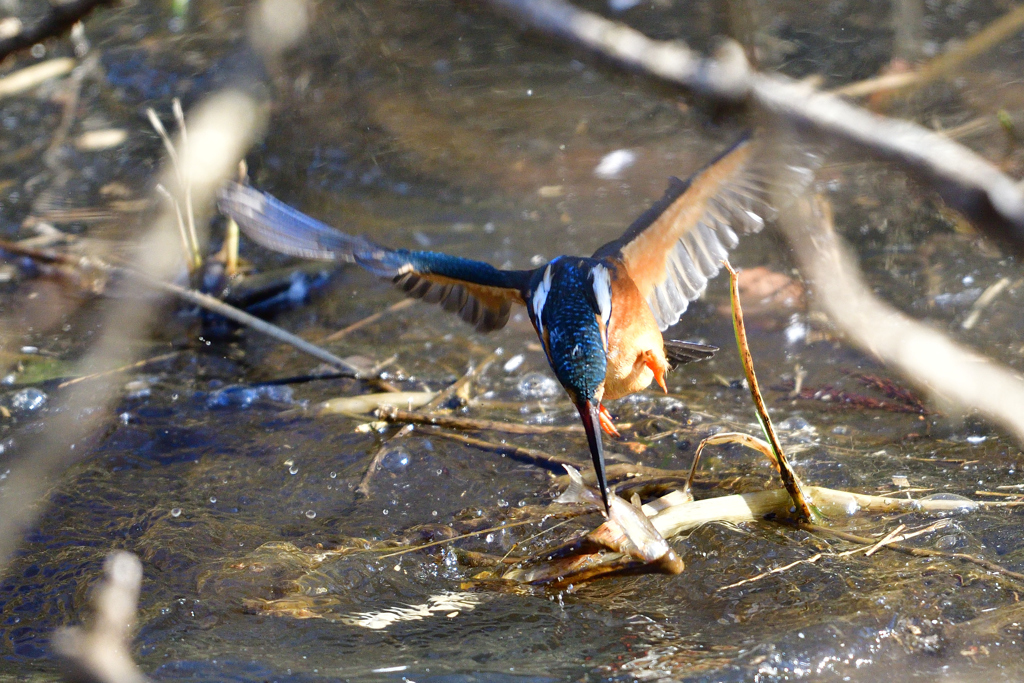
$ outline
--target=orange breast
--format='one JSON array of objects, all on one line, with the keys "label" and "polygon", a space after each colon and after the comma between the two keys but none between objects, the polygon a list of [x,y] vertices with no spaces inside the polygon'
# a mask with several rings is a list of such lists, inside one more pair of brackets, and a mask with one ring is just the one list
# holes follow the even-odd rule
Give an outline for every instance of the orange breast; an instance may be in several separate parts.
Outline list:
[{"label": "orange breast", "polygon": [[607,332],[608,341],[606,374],[603,399],[612,400],[644,389],[650,385],[654,378],[654,372],[647,366],[646,359],[652,356],[659,367],[667,367],[663,338],[651,310],[632,280],[620,265],[616,276],[612,281],[612,309]]}]

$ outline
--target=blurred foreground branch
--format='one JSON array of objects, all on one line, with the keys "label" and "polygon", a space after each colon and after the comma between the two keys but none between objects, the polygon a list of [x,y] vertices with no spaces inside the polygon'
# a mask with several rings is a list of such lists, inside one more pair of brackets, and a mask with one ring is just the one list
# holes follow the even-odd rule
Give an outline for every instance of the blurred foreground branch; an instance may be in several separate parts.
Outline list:
[{"label": "blurred foreground branch", "polygon": [[779,75],[761,73],[751,69],[741,47],[733,41],[725,42],[714,59],[704,58],[680,41],[666,42],[654,40],[629,27],[579,9],[562,0],[491,0],[492,4],[508,10],[534,28],[569,39],[626,64],[717,99],[750,102],[787,121],[900,163],[939,193],[946,203],[961,212],[988,235],[1007,243],[1020,254],[1024,254],[1024,195],[1016,183],[980,156],[951,139],[910,122],[877,115],[834,95],[817,91],[812,85]]},{"label": "blurred foreground branch", "polygon": [[45,39],[61,35],[99,6],[109,4],[112,0],[68,0],[63,2],[59,0],[50,4],[50,10],[43,18],[28,26],[21,26],[19,19],[13,19],[21,28],[12,34],[0,37],[0,61],[16,51],[29,48]]},{"label": "blurred foreground branch", "polygon": [[108,555],[104,565],[104,578],[96,589],[92,600],[95,614],[88,629],[76,626],[58,630],[53,636],[53,648],[62,661],[66,680],[82,683],[144,683],[150,680],[139,670],[130,655],[132,634],[135,625],[137,605],[143,573],[141,563],[135,555],[121,550]]},{"label": "blurred foreground branch", "polygon": [[[0,497],[0,571],[4,567],[20,540],[25,529],[32,525],[44,508],[39,502],[56,477],[70,464],[86,453],[83,441],[109,414],[108,408],[115,395],[112,377],[104,377],[92,382],[73,385],[54,408],[45,429],[33,435],[26,435],[21,458],[11,464],[8,479]],[[248,96],[232,90],[212,96],[196,107],[190,122],[191,143],[181,162],[189,167],[196,207],[212,206],[213,194],[222,182],[233,174],[237,162],[261,126],[261,108]],[[81,375],[98,368],[121,367],[132,360],[131,340],[142,335],[151,318],[154,301],[143,297],[127,297],[107,308],[100,338],[80,364]],[[180,251],[177,246],[176,218],[173,210],[167,209],[155,221],[152,227],[140,242],[133,263],[134,268],[156,281],[167,282],[180,266]]]},{"label": "blurred foreground branch", "polygon": [[778,221],[794,251],[800,271],[811,286],[814,301],[852,341],[927,390],[936,398],[961,410],[974,409],[1012,433],[1018,441],[1024,442],[1024,381],[1010,369],[955,343],[939,332],[910,318],[876,298],[860,276],[857,266],[847,255],[833,227],[830,204],[820,199],[798,201]]}]

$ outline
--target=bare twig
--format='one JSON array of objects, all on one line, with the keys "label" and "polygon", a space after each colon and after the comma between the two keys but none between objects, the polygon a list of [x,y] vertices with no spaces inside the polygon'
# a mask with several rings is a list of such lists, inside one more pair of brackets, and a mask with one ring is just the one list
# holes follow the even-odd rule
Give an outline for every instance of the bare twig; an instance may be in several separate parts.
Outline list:
[{"label": "bare twig", "polygon": [[701,457],[704,449],[709,445],[732,444],[740,444],[756,450],[764,455],[778,472],[780,466],[769,443],[745,433],[737,432],[721,432],[702,439],[695,452],[693,462],[682,493],[689,498],[693,497],[692,490]]},{"label": "bare twig", "polygon": [[132,632],[136,621],[136,610],[143,572],[141,564],[135,555],[121,550],[108,555],[104,567],[104,578],[93,594],[94,618],[89,628],[70,627],[59,630],[54,634],[53,645],[63,664],[67,674],[66,679],[80,683],[145,683],[150,680],[138,668],[130,656]]},{"label": "bare twig", "polygon": [[968,315],[961,324],[962,329],[968,330],[972,329],[977,323],[983,311],[1006,289],[1010,286],[1011,282],[1009,278],[1003,277],[988,287],[974,303]]},{"label": "bare twig", "polygon": [[370,482],[374,474],[392,442],[400,439],[412,433],[415,428],[415,425],[410,424],[403,427],[379,446],[376,451],[360,483],[356,489],[356,493],[366,498],[370,498]]},{"label": "bare twig", "polygon": [[361,378],[362,374],[360,370],[340,357],[289,332],[211,296],[195,290],[189,289],[167,282],[152,279],[139,272],[128,269],[120,269],[134,278],[146,282],[149,286],[168,292],[180,298],[287,344],[308,355],[349,373],[356,378]]},{"label": "bare twig", "polygon": [[715,592],[720,592],[729,589],[756,582],[775,574],[781,573],[800,565],[805,564],[814,564],[823,557],[823,554],[818,553],[808,558],[795,561],[783,566],[780,566],[746,579],[734,583],[719,587]]},{"label": "bare twig", "polygon": [[20,32],[10,37],[0,40],[0,61],[16,51],[29,48],[47,38],[58,36],[71,29],[74,24],[80,21],[94,9],[102,5],[109,4],[111,0],[69,0],[69,1],[51,3],[49,12],[41,19],[32,25],[24,27]]},{"label": "bare twig", "polygon": [[495,431],[513,434],[534,434],[573,433],[582,432],[582,427],[578,425],[566,426],[532,425],[513,422],[504,422],[458,417],[435,413],[423,414],[395,409],[386,405],[377,412],[379,418],[388,422],[411,423],[443,427],[460,430],[472,430]]},{"label": "bare twig", "polygon": [[17,243],[0,240],[0,250],[50,262],[59,262],[74,266],[87,266],[114,275],[132,278],[154,289],[162,290],[188,302],[232,320],[289,345],[311,356],[349,373],[355,378],[363,377],[361,370],[337,356],[279,327],[254,316],[209,295],[168,282],[155,279],[137,269],[110,265],[96,259],[86,260],[52,250],[44,250],[25,247]]},{"label": "bare twig", "polygon": [[383,311],[379,311],[370,315],[335,332],[323,339],[323,343],[327,343],[337,341],[351,333],[375,322],[387,314],[408,308],[415,304],[417,300],[411,299],[403,299],[398,302],[393,304]]},{"label": "bare twig", "polygon": [[490,367],[494,361],[501,357],[503,352],[501,348],[498,348],[460,378],[435,396],[436,397],[423,407],[423,412],[428,412],[437,408],[445,403],[462,388],[478,377]]},{"label": "bare twig", "polygon": [[578,468],[585,467],[585,464],[571,459],[553,455],[534,449],[508,444],[502,444],[469,437],[460,434],[438,430],[430,433],[434,436],[437,436],[462,443],[480,449],[498,453],[513,458],[527,461],[553,471],[564,472],[563,465],[568,464]]},{"label": "bare twig", "polygon": [[[503,530],[542,522],[544,518],[519,521],[463,534],[450,538],[431,542],[378,556],[379,559],[389,558],[402,555],[432,547],[448,544],[457,541],[490,533],[499,532]],[[551,518],[549,514],[546,518]]]},{"label": "bare twig", "polygon": [[878,116],[834,95],[820,92],[807,83],[750,70],[741,46],[730,40],[713,59],[703,58],[679,41],[667,42],[652,40],[632,28],[579,9],[563,0],[490,0],[493,5],[506,9],[537,29],[568,38],[623,63],[713,97],[729,101],[749,100],[780,118],[896,161],[918,175],[952,207],[963,213],[990,236],[1007,242],[1019,253],[1024,253],[1024,195],[1016,183],[979,155],[947,137],[910,122]]},{"label": "bare twig", "polygon": [[771,448],[772,456],[771,460],[778,470],[783,483],[792,498],[798,514],[804,519],[814,519],[816,516],[806,496],[799,478],[787,461],[760,392],[748,343],[740,300],[737,273],[727,261],[723,261],[723,265],[729,273],[733,323],[739,352],[758,420]]},{"label": "bare twig", "polygon": [[[960,560],[968,562],[1019,581],[1024,581],[1024,574],[1015,572],[990,561],[965,553],[953,553],[924,548],[919,548],[907,546],[900,543],[890,542],[884,547],[906,554],[919,557],[937,557]],[[831,535],[840,539],[869,546],[877,545],[877,540],[808,523],[798,523],[798,527],[807,531],[814,533]]]},{"label": "bare twig", "polygon": [[[857,82],[835,89],[832,93],[853,97],[859,97],[883,91],[893,92],[909,88],[918,88],[938,79],[946,77],[954,73],[967,62],[988,51],[1024,29],[1024,6],[1012,9],[971,37],[958,47],[943,54],[924,64],[916,70],[911,72],[887,74]],[[947,130],[947,136],[952,137]]]},{"label": "bare twig", "polygon": [[871,545],[866,545],[850,550],[834,554],[828,554],[818,553],[806,559],[798,560],[783,566],[777,567],[740,581],[717,588],[716,592],[722,591],[758,581],[774,574],[780,573],[802,564],[813,564],[823,557],[846,557],[863,552],[867,556],[893,543],[926,534],[945,527],[950,523],[950,519],[942,519],[914,532],[903,534],[906,525],[900,525],[881,539]]},{"label": "bare twig", "polygon": [[96,379],[110,375],[129,371],[139,369],[148,365],[172,359],[180,355],[180,351],[175,351],[168,353],[159,355],[133,363],[112,369],[93,373],[73,378],[56,385],[58,389],[62,389],[80,382]]},{"label": "bare twig", "polygon": [[[62,470],[88,449],[75,447],[108,413],[106,408],[114,396],[114,386],[108,378],[69,387],[51,413],[47,429],[26,438],[23,443],[23,456],[10,465],[10,472],[0,495],[0,565],[5,566],[25,530],[46,507],[38,503]],[[215,188],[229,175],[260,124],[262,114],[252,99],[235,91],[213,95],[195,109],[191,124],[194,142],[198,138],[203,143],[193,145],[193,155],[187,161],[195,170],[197,205],[211,205]],[[139,336],[148,324],[152,302],[144,298],[126,298],[116,306],[109,306],[99,339],[81,363],[81,368],[119,367],[130,361],[130,346],[125,341]],[[168,279],[178,266],[173,213],[164,211],[141,243],[135,263],[137,269],[153,279]]]}]

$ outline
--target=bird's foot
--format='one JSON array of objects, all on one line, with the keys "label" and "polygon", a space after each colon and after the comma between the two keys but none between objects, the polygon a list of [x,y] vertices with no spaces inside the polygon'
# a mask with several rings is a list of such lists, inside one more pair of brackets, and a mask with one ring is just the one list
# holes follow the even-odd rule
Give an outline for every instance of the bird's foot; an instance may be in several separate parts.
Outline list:
[{"label": "bird's foot", "polygon": [[652,371],[654,376],[655,381],[663,391],[667,394],[666,376],[668,368],[667,364],[661,363],[655,358],[653,354],[648,353],[645,363]]},{"label": "bird's foot", "polygon": [[621,435],[614,424],[611,415],[602,403],[599,408],[599,418],[600,424],[604,432],[610,436],[621,437]]}]

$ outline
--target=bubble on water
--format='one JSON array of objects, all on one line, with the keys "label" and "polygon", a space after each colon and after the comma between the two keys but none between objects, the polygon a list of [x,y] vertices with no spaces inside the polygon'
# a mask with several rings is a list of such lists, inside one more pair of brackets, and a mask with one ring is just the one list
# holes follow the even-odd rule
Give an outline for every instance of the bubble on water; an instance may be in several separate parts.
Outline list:
[{"label": "bubble on water", "polygon": [[337,472],[333,471],[331,471],[329,475],[331,479],[336,479],[337,477]]},{"label": "bubble on water", "polygon": [[431,513],[432,516],[435,517],[439,514],[438,513],[436,510],[433,510]]},{"label": "bubble on water", "polygon": [[47,402],[48,398],[47,394],[35,387],[26,388],[14,393],[10,399],[10,403],[11,409],[17,412],[28,413],[34,412],[44,407]]},{"label": "bubble on water", "polygon": [[779,422],[777,426],[780,430],[791,431],[808,432],[813,433],[815,429],[806,419],[797,416],[793,416]]},{"label": "bubble on water", "polygon": [[294,465],[291,465],[288,469],[289,474],[293,475],[297,474],[299,470],[298,466]]},{"label": "bubble on water", "polygon": [[306,518],[311,520],[315,518],[317,514],[314,510],[310,509],[311,510],[308,510],[304,513]]},{"label": "bubble on water", "polygon": [[211,496],[210,499],[209,498],[211,504],[215,504],[217,502],[217,498],[215,496]]},{"label": "bubble on water", "polygon": [[523,398],[534,399],[551,397],[557,395],[559,391],[559,386],[556,380],[546,374],[539,372],[530,372],[522,377],[517,385],[517,390]]},{"label": "bubble on water", "polygon": [[379,462],[379,468],[395,474],[401,473],[405,471],[410,463],[411,459],[410,453],[403,446],[394,446],[388,448],[381,456]]},{"label": "bubble on water", "polygon": [[382,512],[382,514],[386,516],[387,515],[389,514],[389,510],[387,509],[383,509]]},{"label": "bubble on water", "polygon": [[182,509],[177,507],[173,508],[172,508],[170,512],[171,516],[175,518],[179,517],[182,513]]}]

